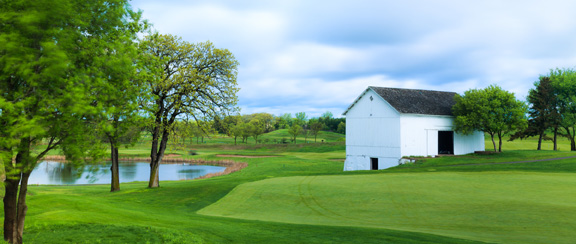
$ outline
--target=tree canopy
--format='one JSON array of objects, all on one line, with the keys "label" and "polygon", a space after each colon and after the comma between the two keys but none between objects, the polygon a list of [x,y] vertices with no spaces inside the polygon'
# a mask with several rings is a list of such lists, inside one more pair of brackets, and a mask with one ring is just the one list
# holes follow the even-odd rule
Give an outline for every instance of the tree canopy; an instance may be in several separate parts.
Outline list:
[{"label": "tree canopy", "polygon": [[[457,94],[455,98],[456,102],[452,109],[455,117],[454,130],[459,133],[466,134],[470,134],[476,131],[482,131],[487,133],[491,136],[495,151],[502,151],[502,136],[523,129],[527,126],[526,115],[527,108],[525,104],[515,98],[513,93],[508,92],[495,85],[492,85],[484,89],[472,89],[465,92],[463,96]],[[498,136],[499,143],[498,149],[494,140],[494,136]]]},{"label": "tree canopy", "polygon": [[51,150],[60,148],[70,162],[80,162],[87,157],[97,159],[104,155],[94,130],[98,128],[98,120],[111,110],[104,101],[106,87],[112,86],[110,76],[122,80],[132,69],[132,59],[125,54],[141,25],[140,14],[131,10],[127,1],[121,0],[80,2],[76,1],[54,0],[23,1],[19,0],[0,0],[0,92],[0,157],[6,176],[4,202],[4,239],[11,243],[21,243],[27,207],[26,202],[28,178],[38,161]]}]

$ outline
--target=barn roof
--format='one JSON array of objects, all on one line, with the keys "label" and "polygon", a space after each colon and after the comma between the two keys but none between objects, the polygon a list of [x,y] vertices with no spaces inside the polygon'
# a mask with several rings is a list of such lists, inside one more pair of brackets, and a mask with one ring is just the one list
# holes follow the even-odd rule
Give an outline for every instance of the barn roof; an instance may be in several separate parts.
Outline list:
[{"label": "barn roof", "polygon": [[344,113],[344,116],[350,109],[368,90],[372,90],[385,100],[395,109],[400,113],[415,114],[438,115],[452,115],[452,107],[455,103],[454,96],[458,93],[452,92],[438,91],[411,89],[391,88],[370,86],[366,90]]}]

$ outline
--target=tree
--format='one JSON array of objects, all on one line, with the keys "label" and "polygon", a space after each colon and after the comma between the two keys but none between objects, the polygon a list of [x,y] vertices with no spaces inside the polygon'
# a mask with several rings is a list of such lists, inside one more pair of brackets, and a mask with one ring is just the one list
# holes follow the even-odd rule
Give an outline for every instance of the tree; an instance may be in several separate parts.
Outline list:
[{"label": "tree", "polygon": [[344,122],[340,122],[337,127],[337,133],[344,134],[346,134],[346,124]]},{"label": "tree", "polygon": [[293,119],[291,113],[285,113],[279,117],[278,120],[278,128],[280,129],[284,129],[288,128],[292,125],[292,121]]},{"label": "tree", "polygon": [[310,134],[310,129],[308,124],[307,122],[303,124],[302,127],[301,133],[304,137],[305,141],[305,143],[307,143],[307,139]]},{"label": "tree", "polygon": [[[454,131],[464,134],[471,134],[477,131],[482,131],[487,133],[491,136],[495,151],[502,152],[502,136],[518,130],[522,130],[528,125],[525,116],[527,110],[526,105],[522,102],[515,99],[514,94],[503,90],[498,86],[492,85],[484,89],[472,89],[465,92],[463,96],[455,95],[456,104],[451,108],[455,117],[454,127]],[[499,142],[498,150],[493,136],[498,136]]]},{"label": "tree", "polygon": [[288,133],[292,136],[294,143],[296,143],[296,139],[299,134],[302,133],[302,127],[299,125],[295,123],[288,129]]},{"label": "tree", "polygon": [[197,120],[201,118],[211,118],[236,110],[237,94],[238,89],[236,80],[238,63],[231,52],[225,49],[217,49],[209,42],[191,44],[171,35],[155,34],[147,35],[141,43],[141,49],[146,55],[143,72],[148,73],[146,81],[153,97],[142,107],[149,112],[152,119],[152,143],[149,187],[159,187],[159,165],[164,155],[169,135],[169,128],[179,116],[188,115]]},{"label": "tree", "polygon": [[305,112],[299,112],[295,114],[295,123],[300,124],[298,125],[302,126],[308,121],[308,117]]},{"label": "tree", "polygon": [[226,116],[223,120],[223,125],[225,132],[228,136],[231,136],[232,134],[232,130],[241,120],[241,116],[239,115],[228,115],[230,116]]},{"label": "tree", "polygon": [[81,1],[44,0],[32,1],[0,0],[0,154],[5,175],[4,210],[4,239],[10,243],[21,243],[27,209],[26,202],[28,179],[36,164],[51,150],[60,149],[71,163],[82,163],[85,158],[99,159],[105,155],[97,134],[99,119],[107,117],[111,110],[104,100],[106,88],[116,85],[110,77],[123,77],[123,68],[130,74],[133,65],[131,57],[125,57],[123,51],[140,24],[140,14],[133,12],[127,2],[122,0],[79,2]]},{"label": "tree", "polygon": [[575,139],[576,135],[576,72],[572,69],[560,69],[559,68],[550,71],[550,77],[554,91],[557,97],[558,109],[561,116],[560,123],[560,127],[563,128],[565,133],[563,135],[569,139],[571,143],[571,151],[576,151],[576,143]]},{"label": "tree", "polygon": [[316,120],[312,121],[310,127],[312,135],[314,135],[314,142],[316,142],[317,136],[319,132],[324,126],[325,125]]},{"label": "tree", "polygon": [[265,124],[261,121],[258,119],[252,119],[249,123],[250,127],[249,128],[249,133],[254,139],[256,145],[258,142],[258,136],[264,134],[265,130]]},{"label": "tree", "polygon": [[529,114],[528,124],[528,128],[515,134],[509,139],[512,140],[519,138],[523,139],[523,138],[531,136],[538,136],[537,150],[541,150],[542,139],[545,135],[545,131],[550,128],[552,128],[554,133],[553,141],[554,145],[554,150],[557,150],[557,139],[558,129],[561,118],[558,108],[558,100],[553,87],[551,79],[547,76],[541,76],[538,81],[534,83],[536,89],[530,89],[527,99],[529,106],[528,110]]}]

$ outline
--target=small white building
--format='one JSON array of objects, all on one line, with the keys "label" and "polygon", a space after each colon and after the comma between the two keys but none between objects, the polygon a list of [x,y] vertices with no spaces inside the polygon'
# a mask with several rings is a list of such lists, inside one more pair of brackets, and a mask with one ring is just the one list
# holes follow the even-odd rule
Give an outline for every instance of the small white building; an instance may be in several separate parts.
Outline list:
[{"label": "small white building", "polygon": [[346,159],[344,167],[344,171],[357,170],[375,170],[388,168],[398,165],[402,157],[411,156],[434,156],[442,154],[449,154],[460,155],[484,150],[484,132],[476,132],[471,135],[463,135],[453,132],[453,123],[454,119],[451,109],[455,102],[454,97],[457,93],[437,91],[375,87],[370,86],[348,108],[344,113],[346,117]]}]

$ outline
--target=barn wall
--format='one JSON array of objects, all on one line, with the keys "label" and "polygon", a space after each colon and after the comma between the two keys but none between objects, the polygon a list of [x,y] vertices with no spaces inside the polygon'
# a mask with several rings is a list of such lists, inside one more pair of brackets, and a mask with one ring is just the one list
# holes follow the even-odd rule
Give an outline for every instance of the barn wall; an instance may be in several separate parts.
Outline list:
[{"label": "barn wall", "polygon": [[344,170],[370,170],[370,158],[379,158],[379,170],[397,165],[400,157],[400,114],[395,110],[384,100],[378,95],[369,89],[346,114],[346,158]]},{"label": "barn wall", "polygon": [[465,136],[460,134],[455,133],[454,137],[454,154],[459,155],[472,153],[475,151],[484,151],[485,149],[484,132],[478,131],[470,135]]},{"label": "barn wall", "polygon": [[451,116],[427,115],[402,114],[400,119],[401,123],[401,156],[433,156],[438,154],[438,131],[452,131],[452,124],[453,120]]},{"label": "barn wall", "polygon": [[[453,123],[453,117],[449,116],[429,115],[424,115],[402,114],[400,119],[401,123],[401,156],[434,156],[438,154],[438,131],[453,131],[452,127]],[[476,132],[471,135],[463,135],[454,133],[454,154],[457,155],[472,153],[476,151],[484,150],[484,133],[480,132]]]}]

